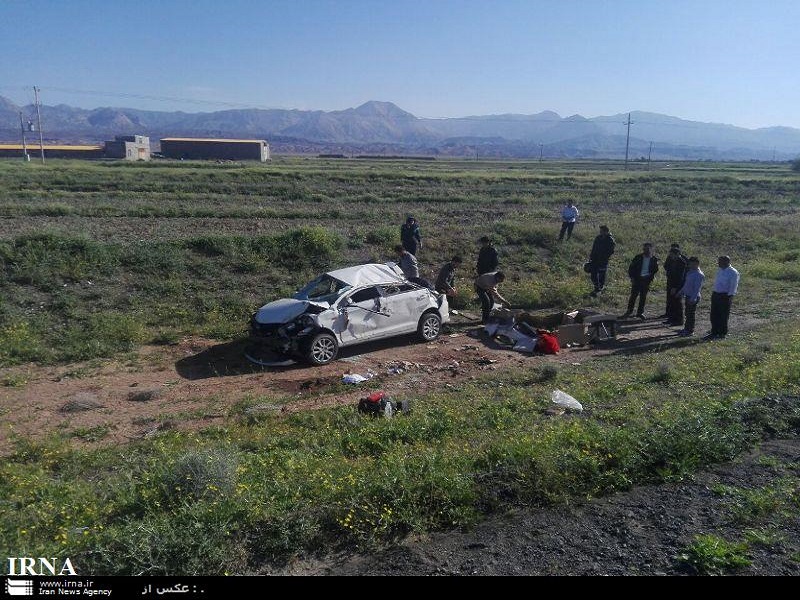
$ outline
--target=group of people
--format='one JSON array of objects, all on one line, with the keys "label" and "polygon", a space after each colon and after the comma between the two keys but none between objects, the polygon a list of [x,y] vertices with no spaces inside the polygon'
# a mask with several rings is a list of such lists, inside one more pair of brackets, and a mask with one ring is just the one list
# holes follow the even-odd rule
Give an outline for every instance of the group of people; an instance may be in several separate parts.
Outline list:
[{"label": "group of people", "polygon": [[[697,256],[686,257],[682,252],[679,244],[673,243],[663,264],[667,291],[663,317],[665,325],[682,327],[678,335],[686,337],[694,335],[696,313],[705,279]],[[420,276],[416,253],[423,246],[419,225],[414,217],[409,217],[401,228],[401,244],[395,247],[398,257],[398,264],[408,279],[452,297],[456,295],[455,278],[456,271],[463,263],[462,256],[455,256],[441,267],[434,286]],[[730,256],[720,256],[712,290],[710,315],[711,329],[706,339],[724,338],[728,332],[728,323],[732,301],[738,290],[739,272],[732,267]],[[482,307],[482,321],[486,322],[495,302],[510,305],[498,292],[498,285],[505,280],[505,274],[498,270],[499,260],[497,251],[489,237],[485,236],[479,239],[480,246],[475,271],[474,286]],[[642,251],[631,260],[627,270],[631,285],[626,313],[621,318],[632,317],[636,307],[636,318],[643,319],[648,292],[659,270],[659,259],[654,253],[652,244],[647,242],[642,245]],[[593,289],[589,296],[595,297],[605,290],[609,262],[616,249],[616,243],[607,225],[601,225],[583,269],[590,275]],[[561,211],[562,225],[558,240],[570,239],[579,215],[578,209],[568,201]]]},{"label": "group of people", "polygon": [[[679,244],[673,243],[663,265],[667,280],[666,310],[662,316],[665,325],[683,327],[677,335],[690,337],[694,334],[696,310],[701,298],[701,291],[705,278],[698,258],[694,256],[687,258],[681,251]],[[729,318],[732,301],[738,290],[739,272],[731,266],[730,256],[720,256],[712,291],[710,316],[711,330],[707,338],[721,338],[727,335]],[[629,264],[628,271],[631,287],[625,318],[632,316],[638,299],[636,317],[644,319],[644,309],[649,288],[659,269],[658,259],[653,253],[652,243],[645,243],[640,253]],[[593,286],[590,296],[595,297],[605,289],[609,261],[615,250],[616,244],[607,226],[601,225],[599,234],[595,237],[585,269],[590,275]],[[558,240],[570,239],[579,216],[579,211],[572,201],[567,201],[560,211],[561,225]]]},{"label": "group of people", "polygon": [[[422,238],[419,225],[415,217],[409,216],[401,227],[400,236],[402,242],[394,247],[397,257],[397,263],[408,280],[424,286],[451,297],[457,294],[455,283],[456,272],[463,263],[463,258],[459,255],[454,256],[446,263],[440,269],[434,285],[420,276],[416,254],[422,247]],[[482,307],[482,319],[485,323],[496,301],[508,305],[508,301],[499,293],[497,286],[505,280],[504,272],[498,270],[499,260],[497,251],[489,237],[484,236],[479,239],[480,248],[476,264],[474,286]]]},{"label": "group of people", "polygon": [[[686,337],[694,335],[696,312],[705,278],[700,266],[700,261],[696,256],[686,257],[681,251],[679,243],[673,243],[663,264],[667,279],[665,312],[662,316],[665,325],[683,327],[677,334]],[[738,290],[740,273],[733,267],[729,256],[719,256],[718,269],[713,284],[710,313],[711,329],[706,339],[724,338],[728,332],[728,323],[732,301]],[[652,244],[647,242],[642,245],[642,251],[629,262],[628,271],[631,287],[626,311],[621,318],[632,317],[636,306],[636,318],[645,319],[644,311],[650,286],[659,270],[659,259],[654,253]],[[585,270],[590,274],[593,285],[592,297],[605,290],[606,275],[610,258],[614,253],[616,244],[607,226],[602,225],[594,241]]]}]

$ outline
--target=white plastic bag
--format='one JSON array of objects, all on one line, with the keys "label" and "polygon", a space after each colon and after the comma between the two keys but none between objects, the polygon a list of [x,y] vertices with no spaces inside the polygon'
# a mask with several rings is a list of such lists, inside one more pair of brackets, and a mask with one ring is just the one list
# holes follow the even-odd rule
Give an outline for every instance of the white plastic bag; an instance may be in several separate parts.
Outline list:
[{"label": "white plastic bag", "polygon": [[584,407],[572,396],[560,390],[554,390],[551,395],[551,401],[555,404],[569,411],[578,412],[582,412]]}]

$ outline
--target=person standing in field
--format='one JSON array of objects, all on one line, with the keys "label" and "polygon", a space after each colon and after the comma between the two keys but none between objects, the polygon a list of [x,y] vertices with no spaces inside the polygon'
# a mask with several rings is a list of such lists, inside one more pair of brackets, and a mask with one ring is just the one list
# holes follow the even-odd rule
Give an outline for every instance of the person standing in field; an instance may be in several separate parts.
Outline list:
[{"label": "person standing in field", "polygon": [[484,236],[479,239],[481,246],[478,257],[476,267],[477,274],[479,275],[496,271],[499,264],[498,254],[496,249],[493,245],[491,240],[488,236]]},{"label": "person standing in field", "polygon": [[595,239],[593,243],[589,258],[589,272],[594,288],[590,295],[595,298],[598,293],[605,289],[606,278],[609,260],[614,253],[616,244],[614,239],[607,225],[601,225],[599,229],[599,234]]},{"label": "person standing in field", "polygon": [[637,314],[635,315],[640,319],[644,319],[644,309],[649,288],[658,270],[658,259],[652,252],[652,244],[647,242],[643,244],[643,251],[632,260],[629,266],[628,272],[631,283],[631,290],[626,313],[622,316],[623,318],[631,316],[637,297],[639,298]]},{"label": "person standing in field", "polygon": [[411,254],[415,256],[417,252],[422,246],[420,229],[416,220],[413,216],[409,216],[406,221],[401,227],[401,242],[403,247]]},{"label": "person standing in field", "polygon": [[704,274],[699,267],[699,259],[693,256],[688,259],[688,268],[683,286],[678,292],[678,298],[685,298],[685,321],[683,329],[677,335],[684,337],[692,336],[694,334],[696,310],[701,298],[701,291],[705,278]]},{"label": "person standing in field", "polygon": [[455,271],[462,263],[462,258],[459,256],[454,256],[451,260],[443,265],[437,277],[435,285],[435,290],[440,293],[445,294],[450,297],[456,296],[455,279]]},{"label": "person standing in field", "polygon": [[505,280],[505,274],[501,271],[496,271],[482,274],[475,278],[475,290],[481,302],[482,310],[482,324],[487,322],[495,301],[509,305],[509,303],[498,292],[497,286]]},{"label": "person standing in field", "polygon": [[686,275],[687,265],[688,261],[685,256],[681,254],[679,245],[675,243],[671,245],[668,256],[663,263],[663,267],[667,278],[666,301],[666,308],[665,313],[662,318],[667,318],[664,324],[673,326],[678,325],[683,325],[683,308],[680,290],[683,286]]},{"label": "person standing in field", "polygon": [[566,233],[568,241],[571,237],[574,227],[579,215],[579,211],[574,205],[574,204],[570,199],[561,210],[561,217],[562,221],[561,228],[558,238],[559,242],[563,240],[565,233]]},{"label": "person standing in field", "polygon": [[718,270],[715,277],[712,291],[710,315],[711,325],[711,331],[704,339],[722,339],[727,335],[730,310],[733,298],[737,294],[740,277],[739,272],[731,266],[731,260],[729,256],[719,256],[718,261]]}]

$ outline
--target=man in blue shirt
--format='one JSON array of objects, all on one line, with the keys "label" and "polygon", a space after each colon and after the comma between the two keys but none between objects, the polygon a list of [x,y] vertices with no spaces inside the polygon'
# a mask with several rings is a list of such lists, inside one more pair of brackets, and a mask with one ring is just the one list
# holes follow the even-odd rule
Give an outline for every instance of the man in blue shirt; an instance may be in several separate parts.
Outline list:
[{"label": "man in blue shirt", "polygon": [[696,310],[701,297],[701,291],[705,278],[704,274],[699,267],[699,259],[693,256],[688,259],[688,270],[686,273],[684,284],[678,292],[678,298],[685,298],[685,323],[683,328],[677,335],[684,337],[692,336],[694,332]]}]

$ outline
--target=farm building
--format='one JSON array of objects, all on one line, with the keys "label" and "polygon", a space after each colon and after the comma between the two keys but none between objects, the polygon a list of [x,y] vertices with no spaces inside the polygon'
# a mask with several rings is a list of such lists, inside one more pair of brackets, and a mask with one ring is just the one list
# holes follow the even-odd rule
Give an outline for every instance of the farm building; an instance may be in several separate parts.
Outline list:
[{"label": "farm building", "polygon": [[128,135],[124,136],[115,136],[115,141],[105,141],[105,156],[108,158],[115,158],[129,160],[150,160],[151,157],[149,137],[138,135]]},{"label": "farm building", "polygon": [[[65,158],[88,159],[99,159],[105,157],[105,152],[103,146],[97,145],[50,145],[44,144],[45,158]],[[22,158],[23,152],[23,148],[22,144],[0,144],[0,157],[7,158]],[[27,146],[27,151],[32,160],[41,157],[41,146],[37,143],[29,143]]]},{"label": "farm building", "polygon": [[198,138],[164,138],[160,140],[161,146],[161,154],[167,158],[186,159],[256,160],[264,162],[270,158],[269,146],[265,140],[226,139]]}]

